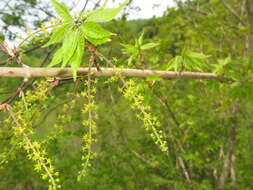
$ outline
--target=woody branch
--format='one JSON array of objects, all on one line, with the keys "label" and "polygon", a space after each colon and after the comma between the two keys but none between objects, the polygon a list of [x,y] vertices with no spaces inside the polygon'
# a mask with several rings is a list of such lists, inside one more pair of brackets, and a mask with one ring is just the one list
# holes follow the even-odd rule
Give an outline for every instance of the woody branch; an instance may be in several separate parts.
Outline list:
[{"label": "woody branch", "polygon": [[[167,79],[177,79],[181,78],[196,79],[211,79],[218,80],[224,82],[232,82],[232,80],[222,76],[217,75],[212,73],[192,72],[177,72],[169,71],[153,70],[131,69],[125,69],[101,68],[101,71],[99,71],[95,68],[91,68],[93,76],[100,77],[107,77],[114,76],[120,74],[121,76],[132,77],[144,78],[155,75],[162,78]],[[0,77],[5,77],[18,78],[16,77],[25,78],[48,77],[71,77],[72,73],[71,68],[66,68],[62,69],[58,68],[52,68],[48,69],[36,67],[36,68],[28,67],[30,68],[10,67],[0,67]],[[89,68],[79,68],[77,72],[78,76],[84,76],[88,74]]]}]

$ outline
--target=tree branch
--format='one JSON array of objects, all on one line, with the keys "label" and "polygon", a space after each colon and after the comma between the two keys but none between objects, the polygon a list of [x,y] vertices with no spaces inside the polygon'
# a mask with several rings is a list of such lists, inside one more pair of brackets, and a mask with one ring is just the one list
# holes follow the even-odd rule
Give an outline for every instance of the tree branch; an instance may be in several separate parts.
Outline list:
[{"label": "tree branch", "polygon": [[[233,80],[228,78],[211,73],[191,72],[176,72],[170,71],[152,70],[130,69],[125,69],[101,68],[101,71],[97,71],[96,67],[91,69],[93,76],[99,77],[103,76],[108,77],[118,75],[119,73],[123,76],[132,77],[144,78],[155,75],[165,79],[177,79],[181,78],[194,79],[211,79],[218,80],[222,82],[233,82]],[[24,78],[49,77],[71,77],[72,73],[71,68],[66,68],[62,69],[58,68],[53,68],[47,69],[38,67],[36,68],[7,67],[0,67],[0,77],[8,77],[15,78],[19,77]],[[79,68],[77,72],[78,76],[83,76],[88,74],[89,68]]]},{"label": "tree branch", "polygon": [[233,9],[225,0],[221,0],[221,1],[225,7],[229,10],[231,14],[239,20],[242,25],[245,25],[245,22],[244,21],[236,11],[236,10]]}]

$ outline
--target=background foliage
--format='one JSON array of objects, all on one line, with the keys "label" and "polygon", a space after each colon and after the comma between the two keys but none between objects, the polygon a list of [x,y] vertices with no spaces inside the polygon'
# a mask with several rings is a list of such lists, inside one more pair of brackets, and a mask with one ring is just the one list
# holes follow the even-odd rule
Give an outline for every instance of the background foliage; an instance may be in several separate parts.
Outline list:
[{"label": "background foliage", "polygon": [[[186,79],[164,80],[154,77],[146,79],[134,79],[133,91],[143,97],[142,106],[150,108],[153,117],[160,121],[160,129],[164,134],[168,151],[162,152],[145,130],[143,122],[136,117],[138,110],[133,103],[122,95],[122,84],[116,79],[99,78],[97,82],[92,81],[95,87],[93,99],[96,105],[96,141],[91,148],[95,154],[84,178],[77,183],[78,172],[82,169],[82,138],[88,129],[81,124],[87,119],[87,113],[81,111],[89,101],[83,93],[87,91],[87,77],[75,83],[71,80],[62,81],[58,86],[52,87],[50,83],[29,81],[27,89],[11,104],[21,118],[22,124],[27,127],[25,132],[33,142],[37,142],[46,149],[46,153],[58,173],[53,174],[59,178],[62,189],[111,189],[120,190],[143,189],[170,190],[207,189],[235,189],[248,190],[253,189],[252,105],[252,53],[253,9],[251,0],[194,0],[177,3],[177,7],[169,8],[161,18],[127,21],[127,14],[102,26],[117,35],[112,36],[112,41],[99,46],[98,50],[111,59],[119,67],[146,69],[177,70],[212,72],[232,78],[233,82],[224,83],[212,80],[192,80]],[[6,112],[0,111],[0,189],[46,189],[48,185],[36,171],[36,166],[31,159],[27,159],[27,151],[20,148],[21,133]],[[3,24],[5,38],[16,38],[7,27],[13,25],[25,28],[27,10],[37,9],[46,5],[39,1],[21,0],[7,6],[0,16]],[[29,43],[22,47],[24,63],[30,66],[45,66],[49,64],[56,46],[41,48],[48,40],[48,33],[34,37]],[[0,78],[0,102],[4,102],[19,86],[23,79]],[[1,51],[1,64],[6,66],[6,55]],[[43,19],[49,21],[52,17],[51,10]],[[152,49],[140,49],[146,44],[151,44]],[[35,26],[39,26],[42,19],[34,19]],[[105,61],[98,61],[100,66],[109,66]],[[85,62],[90,55],[88,51],[84,56]],[[38,85],[42,85],[44,90],[39,90]],[[138,41],[143,34],[142,43]],[[16,62],[9,66],[17,66]]]}]

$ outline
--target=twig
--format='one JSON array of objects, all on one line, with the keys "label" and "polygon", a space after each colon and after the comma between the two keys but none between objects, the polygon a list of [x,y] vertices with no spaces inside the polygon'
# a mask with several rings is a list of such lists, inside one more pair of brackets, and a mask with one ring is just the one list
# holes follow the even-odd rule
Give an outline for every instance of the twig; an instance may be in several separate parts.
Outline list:
[{"label": "twig", "polygon": [[242,20],[242,16],[241,18],[239,14],[238,16],[238,14],[225,0],[221,0],[221,1],[225,7],[229,10],[231,14],[235,16],[240,22],[241,24],[245,25],[245,23],[243,19]]},{"label": "twig", "polygon": [[[18,50],[27,40],[28,40],[36,34],[41,32],[42,31],[42,29],[38,29],[40,30],[37,30],[31,34],[26,37],[23,41],[21,41],[17,47]],[[59,25],[60,24],[62,23],[56,23],[58,24],[51,25],[47,27],[46,26],[43,30],[45,29],[46,29],[46,30],[54,27]]]},{"label": "twig", "polygon": [[82,14],[85,10],[88,4],[89,0],[86,0],[85,4],[79,15],[79,16],[76,22],[78,23],[80,21]]},{"label": "twig", "polygon": [[97,4],[96,2],[93,9],[94,10],[96,10],[99,6],[101,2],[101,0],[98,0]]},{"label": "twig", "polygon": [[[19,94],[21,90],[22,91],[26,89],[27,87],[33,83],[35,79],[33,80],[29,83],[23,81],[16,90],[15,93],[2,102],[0,103],[3,104],[9,104],[16,99],[16,98]],[[49,58],[51,53],[50,51],[42,62],[41,65],[42,66],[44,66]]]}]

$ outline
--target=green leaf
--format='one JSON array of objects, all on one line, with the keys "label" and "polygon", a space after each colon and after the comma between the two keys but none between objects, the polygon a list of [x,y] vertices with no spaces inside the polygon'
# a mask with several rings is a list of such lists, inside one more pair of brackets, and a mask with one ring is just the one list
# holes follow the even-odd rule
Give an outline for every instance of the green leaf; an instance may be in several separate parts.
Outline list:
[{"label": "green leaf", "polygon": [[126,0],[122,5],[117,8],[114,8],[104,9],[104,7],[101,8],[94,11],[89,14],[87,18],[87,22],[106,22],[110,21],[117,16],[122,9],[129,3],[129,0]]},{"label": "green leaf", "polygon": [[202,69],[204,66],[204,62],[199,60],[199,59],[186,56],[185,58],[184,56],[184,66],[186,70],[193,70],[191,69],[195,70],[202,71],[204,70]]},{"label": "green leaf", "polygon": [[63,59],[62,68],[64,68],[68,63],[71,58],[74,54],[77,48],[79,36],[80,34],[81,36],[81,32],[77,29],[73,31],[69,31],[66,35],[62,46],[63,50]]},{"label": "green leaf", "polygon": [[138,40],[138,44],[140,47],[143,43],[144,32],[142,32],[142,33]]},{"label": "green leaf", "polygon": [[48,68],[50,68],[62,62],[63,58],[63,48],[62,47],[58,49],[55,53],[51,62],[47,67]]},{"label": "green leaf", "polygon": [[230,63],[231,63],[232,60],[231,57],[227,57],[226,59],[220,59],[218,60],[218,64],[214,64],[212,65],[214,69],[214,73],[218,74],[220,75],[224,73],[226,69],[225,67]]},{"label": "green leaf", "polygon": [[0,43],[1,43],[5,40],[5,36],[0,32]]},{"label": "green leaf", "polygon": [[140,62],[140,59],[143,54],[142,50],[146,50],[157,46],[158,45],[160,44],[156,43],[150,43],[142,45],[143,43],[144,32],[142,32],[142,33],[138,39],[135,39],[135,43],[134,45],[128,44],[121,44],[124,48],[122,50],[123,53],[126,54],[130,54],[130,57],[128,59],[128,65],[131,65],[132,62],[136,60],[138,62]]},{"label": "green leaf", "polygon": [[69,23],[74,24],[74,21],[67,7],[64,5],[55,0],[51,0],[54,5],[55,10],[60,17],[66,22]]},{"label": "green leaf", "polygon": [[85,37],[91,44],[96,45],[94,46],[100,45],[104,43],[112,41],[108,38],[98,39],[91,38],[86,36]]},{"label": "green leaf", "polygon": [[180,71],[179,70],[180,66],[181,66],[183,61],[182,56],[177,56],[168,63],[169,65],[167,69],[168,70]]},{"label": "green leaf", "polygon": [[198,53],[187,50],[183,51],[182,55],[184,60],[186,64],[184,65],[186,69],[190,70],[192,69],[200,71],[203,71],[204,68],[207,68],[207,64],[205,64],[205,59],[209,57],[210,56],[205,55],[201,53]]},{"label": "green leaf", "polygon": [[86,22],[81,25],[81,27],[82,31],[85,37],[95,39],[103,39],[107,38],[112,35],[114,34],[106,30],[100,25],[96,24],[92,22]]},{"label": "green leaf", "polygon": [[120,44],[125,48],[121,50],[123,51],[122,52],[126,54],[132,54],[138,51],[137,50],[135,47],[135,46],[128,44]]},{"label": "green leaf", "polygon": [[193,52],[189,51],[186,51],[186,55],[190,57],[195,58],[202,59],[203,60],[211,56],[208,56],[202,53]]},{"label": "green leaf", "polygon": [[147,43],[149,44],[145,44],[141,46],[141,50],[146,50],[151,49],[158,46],[160,44],[156,43]]},{"label": "green leaf", "polygon": [[218,60],[218,64],[223,65],[221,66],[225,66],[230,63],[231,63],[232,60],[231,57],[227,57],[226,59],[222,59]]},{"label": "green leaf", "polygon": [[67,24],[61,26],[57,28],[55,28],[52,32],[52,36],[51,36],[49,41],[43,46],[42,47],[44,48],[49,46],[53,44],[61,43],[64,39],[65,34],[69,27],[69,25],[65,25]]},{"label": "green leaf", "polygon": [[130,66],[135,58],[136,57],[132,55],[132,57],[131,55],[128,59],[128,65]]},{"label": "green leaf", "polygon": [[75,81],[77,77],[77,71],[80,66],[81,62],[82,62],[84,53],[85,41],[83,37],[84,36],[80,34],[82,33],[79,33],[78,40],[78,44],[76,50],[74,54],[70,60],[71,68],[73,73],[73,77]]}]

